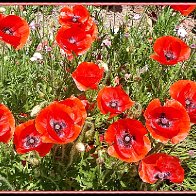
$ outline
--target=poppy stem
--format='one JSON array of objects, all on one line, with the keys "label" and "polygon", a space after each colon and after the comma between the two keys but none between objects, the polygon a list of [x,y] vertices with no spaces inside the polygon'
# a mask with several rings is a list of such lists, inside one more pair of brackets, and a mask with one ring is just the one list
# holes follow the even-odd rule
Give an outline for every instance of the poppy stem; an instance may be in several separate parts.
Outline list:
[{"label": "poppy stem", "polygon": [[10,190],[16,190],[14,188],[9,182],[6,178],[0,175],[0,181],[2,181],[6,183]]},{"label": "poppy stem", "polygon": [[162,181],[159,179],[156,183],[154,187],[153,186],[152,190],[155,191],[159,190],[164,181]]},{"label": "poppy stem", "polygon": [[5,54],[5,44],[3,44],[2,51],[2,62],[0,72],[0,77],[1,75],[0,79],[1,77],[1,82],[3,82],[4,78],[4,70],[5,64],[4,60]]},{"label": "poppy stem", "polygon": [[152,150],[147,154],[149,155],[160,151],[164,146],[164,144],[160,142],[156,144],[154,148],[152,148]]},{"label": "poppy stem", "polygon": [[168,153],[169,155],[171,153],[178,144],[175,144],[175,146],[174,144]]},{"label": "poppy stem", "polygon": [[73,162],[73,159],[76,152],[76,149],[74,144],[72,141],[72,146],[70,152],[69,160],[66,166],[65,170],[66,170],[70,167]]}]

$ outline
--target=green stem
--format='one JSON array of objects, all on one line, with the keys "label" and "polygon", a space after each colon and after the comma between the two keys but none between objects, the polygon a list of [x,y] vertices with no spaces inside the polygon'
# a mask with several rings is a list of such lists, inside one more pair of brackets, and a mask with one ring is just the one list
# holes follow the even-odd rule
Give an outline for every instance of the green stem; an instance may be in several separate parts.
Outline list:
[{"label": "green stem", "polygon": [[149,153],[148,154],[148,155],[159,152],[164,146],[164,144],[160,142],[158,143],[157,143],[155,147],[151,149]]},{"label": "green stem", "polygon": [[0,181],[2,181],[6,183],[8,185],[9,189],[13,191],[14,189],[14,188],[9,182],[6,178],[0,175]]}]

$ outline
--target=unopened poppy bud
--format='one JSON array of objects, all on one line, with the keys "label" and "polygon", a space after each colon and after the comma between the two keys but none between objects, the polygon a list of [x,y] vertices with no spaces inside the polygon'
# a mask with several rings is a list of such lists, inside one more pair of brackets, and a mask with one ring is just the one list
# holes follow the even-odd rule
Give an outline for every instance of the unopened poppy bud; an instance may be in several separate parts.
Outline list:
[{"label": "unopened poppy bud", "polygon": [[46,107],[46,103],[48,102],[45,101],[41,103],[40,104],[35,106],[32,110],[30,114],[31,117],[35,117],[41,110],[45,105]]},{"label": "unopened poppy bud", "polygon": [[91,130],[86,131],[85,136],[86,139],[89,140],[93,140],[94,136],[94,131],[90,129]]},{"label": "unopened poppy bud", "polygon": [[104,68],[104,69],[107,73],[108,69],[108,64],[105,63],[101,60],[99,60],[98,63],[99,66]]},{"label": "unopened poppy bud", "polygon": [[30,114],[31,117],[35,117],[40,111],[42,108],[40,105],[36,105],[32,110]]},{"label": "unopened poppy bud", "polygon": [[3,7],[0,7],[0,13],[2,13],[6,11],[7,10]]},{"label": "unopened poppy bud", "polygon": [[84,152],[85,150],[85,145],[82,143],[80,142],[75,145],[76,149],[80,152]]},{"label": "unopened poppy bud", "polygon": [[97,165],[100,165],[104,163],[104,158],[102,157],[98,157],[96,160]]}]

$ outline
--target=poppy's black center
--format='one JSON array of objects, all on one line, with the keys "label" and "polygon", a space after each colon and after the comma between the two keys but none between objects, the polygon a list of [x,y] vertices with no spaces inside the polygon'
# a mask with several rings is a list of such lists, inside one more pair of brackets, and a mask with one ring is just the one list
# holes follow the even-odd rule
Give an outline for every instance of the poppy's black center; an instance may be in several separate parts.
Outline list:
[{"label": "poppy's black center", "polygon": [[167,61],[172,60],[173,60],[177,57],[172,53],[174,52],[169,51],[165,51],[164,54],[165,58],[166,56]]},{"label": "poppy's black center", "polygon": [[135,137],[131,135],[128,133],[126,133],[123,138],[123,141],[124,145],[130,147],[130,144],[131,146],[134,139],[135,141]]},{"label": "poppy's black center", "polygon": [[77,21],[78,23],[78,19],[81,17],[77,16],[74,15],[72,19],[72,21],[76,23]]},{"label": "poppy's black center", "polygon": [[54,126],[53,127],[56,132],[60,132],[58,131],[62,130],[62,126],[58,123],[54,123]]},{"label": "poppy's black center", "polygon": [[185,105],[186,109],[195,109],[196,107],[196,105],[191,101],[193,100],[187,99],[185,101]]},{"label": "poppy's black center", "polygon": [[118,108],[118,102],[116,101],[110,101],[109,103],[109,107],[116,109]]},{"label": "poppy's black center", "polygon": [[159,172],[155,174],[154,178],[164,180],[169,178],[171,174],[169,173],[171,172]]},{"label": "poppy's black center", "polygon": [[76,41],[72,36],[69,40],[69,41],[71,44],[75,44],[76,42]]},{"label": "poppy's black center", "polygon": [[165,113],[161,113],[161,114],[158,120],[158,124],[163,127],[170,127],[170,122],[166,117]]},{"label": "poppy's black center", "polygon": [[62,122],[58,122],[58,121],[51,120],[50,123],[50,124],[52,128],[57,134],[58,136],[62,136],[63,138],[64,134],[64,130],[67,126],[66,123]]},{"label": "poppy's black center", "polygon": [[29,148],[35,147],[39,144],[40,140],[38,137],[32,136],[27,136],[26,138],[26,142],[23,144],[27,147],[31,147]]},{"label": "poppy's black center", "polygon": [[2,30],[5,34],[12,35],[14,34],[12,33],[14,33],[12,29],[8,27],[4,27]]}]

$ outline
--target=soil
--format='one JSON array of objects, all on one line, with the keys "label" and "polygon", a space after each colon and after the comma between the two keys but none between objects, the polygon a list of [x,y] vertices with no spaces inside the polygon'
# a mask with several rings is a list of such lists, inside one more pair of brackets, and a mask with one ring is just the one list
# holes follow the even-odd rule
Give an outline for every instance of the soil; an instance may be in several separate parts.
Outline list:
[{"label": "soil", "polygon": [[[124,6],[119,5],[116,5],[112,6],[99,6],[102,8],[102,12],[101,12],[105,20],[104,23],[105,27],[109,29],[110,25],[114,26],[114,28],[118,28],[122,23],[126,15],[128,19],[128,20],[133,18],[134,16],[143,14],[146,6],[142,6],[122,5]],[[195,15],[196,14],[192,13],[181,22],[180,26],[184,28],[187,32],[190,37],[194,37],[194,39],[196,38],[195,36],[196,32]],[[147,18],[147,22],[152,26],[153,22],[156,22],[157,18],[156,13],[154,12],[149,12],[145,14]],[[133,22],[136,23],[140,20],[135,19]],[[129,23],[132,25],[133,25],[133,23]],[[160,9],[161,9],[160,5],[159,8]]]}]

